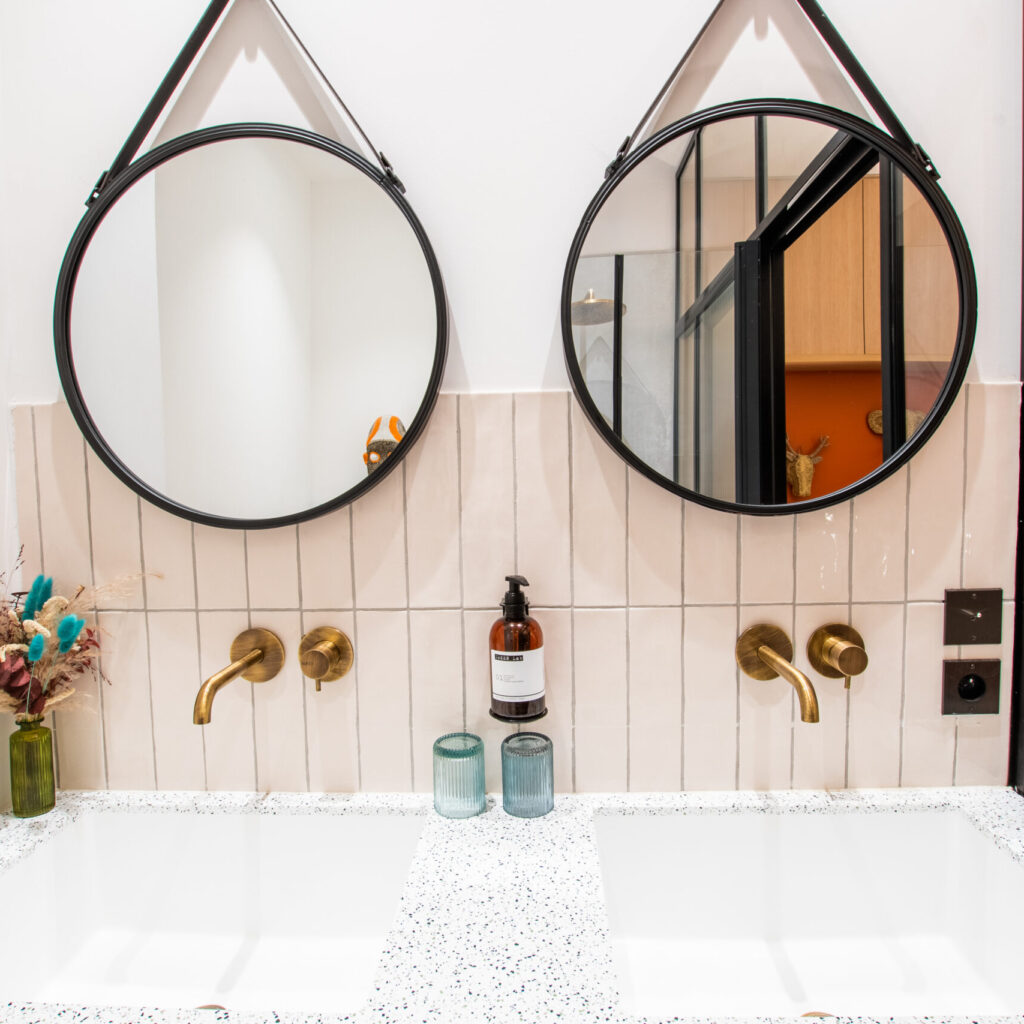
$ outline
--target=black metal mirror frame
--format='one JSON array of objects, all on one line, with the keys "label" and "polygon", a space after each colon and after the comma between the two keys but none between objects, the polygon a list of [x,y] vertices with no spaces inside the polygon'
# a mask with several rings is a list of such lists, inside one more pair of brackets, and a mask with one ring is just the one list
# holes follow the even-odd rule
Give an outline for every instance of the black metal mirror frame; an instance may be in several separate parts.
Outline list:
[{"label": "black metal mirror frame", "polygon": [[[438,262],[428,239],[394,175],[379,170],[360,155],[333,140],[304,129],[277,124],[239,123],[207,128],[179,136],[145,153],[103,184],[93,197],[69,244],[59,273],[54,310],[54,337],[59,376],[69,407],[83,435],[104,464],[125,484],[148,501],[176,515],[206,525],[243,529],[261,529],[290,525],[312,519],[352,502],[393,472],[423,430],[436,401],[447,355],[448,319],[446,298]],[[437,324],[434,358],[424,398],[395,451],[370,475],[336,497],[317,506],[274,518],[246,519],[217,516],[176,502],[173,498],[153,489],[122,462],[97,428],[85,402],[75,373],[70,325],[74,288],[81,262],[91,238],[118,199],[145,174],[182,153],[218,142],[248,138],[267,138],[295,142],[316,148],[349,163],[372,179],[398,207],[415,234],[429,270],[434,296]]]},{"label": "black metal mirror frame", "polygon": [[[704,109],[669,125],[617,162],[588,206],[570,248],[561,292],[561,320],[564,355],[573,390],[590,422],[613,450],[637,471],[671,492],[713,509],[759,515],[776,515],[818,510],[843,502],[869,489],[901,468],[927,441],[951,407],[963,382],[972,351],[977,316],[977,292],[973,262],[967,240],[955,211],[925,163],[915,153],[873,125],[842,110],[807,101],[780,99],[750,99]],[[817,498],[786,504],[755,504],[724,501],[687,488],[652,469],[622,441],[603,417],[589,393],[576,356],[571,319],[572,288],[576,268],[589,230],[606,201],[633,169],[651,153],[680,136],[707,125],[738,117],[772,115],[795,117],[823,123],[862,139],[892,159],[903,173],[912,180],[930,204],[940,222],[954,258],[959,296],[959,315],[956,341],[949,370],[936,402],[912,437],[880,466],[851,485]]]}]

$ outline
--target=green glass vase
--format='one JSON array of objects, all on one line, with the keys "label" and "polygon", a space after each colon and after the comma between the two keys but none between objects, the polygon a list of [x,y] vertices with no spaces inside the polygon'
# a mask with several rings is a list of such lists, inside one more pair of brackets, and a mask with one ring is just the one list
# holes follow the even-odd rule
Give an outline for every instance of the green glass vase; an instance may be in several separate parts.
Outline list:
[{"label": "green glass vase", "polygon": [[42,725],[42,716],[29,716],[18,721],[19,730],[10,736],[10,768],[13,815],[23,818],[38,816],[52,810],[55,805],[55,787],[51,729]]}]

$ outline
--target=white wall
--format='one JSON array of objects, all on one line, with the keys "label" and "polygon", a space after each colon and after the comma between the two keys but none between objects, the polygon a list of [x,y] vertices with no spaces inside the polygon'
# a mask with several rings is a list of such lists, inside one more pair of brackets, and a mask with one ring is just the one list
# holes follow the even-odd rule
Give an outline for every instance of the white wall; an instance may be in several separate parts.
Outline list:
[{"label": "white wall", "polygon": [[[435,248],[445,277],[453,318],[452,343],[444,388],[459,391],[520,391],[567,388],[558,327],[558,301],[565,256],[582,213],[621,139],[632,129],[714,5],[712,1],[640,0],[627,9],[612,0],[524,0],[513,6],[462,0],[353,5],[326,0],[281,0],[284,12],[373,140],[390,157]],[[0,266],[2,358],[16,357],[0,383],[0,401],[46,401],[59,394],[51,341],[52,299],[58,268],[90,187],[114,155],[205,6],[203,0],[33,0],[0,0],[0,181],[6,201]],[[1017,379],[1020,335],[1021,11],[1019,0],[944,1],[923,9],[920,0],[825,0],[824,7],[905,124],[935,160],[972,245],[979,279],[979,322],[974,377],[990,381]],[[10,480],[6,420],[0,436],[0,477]]]}]

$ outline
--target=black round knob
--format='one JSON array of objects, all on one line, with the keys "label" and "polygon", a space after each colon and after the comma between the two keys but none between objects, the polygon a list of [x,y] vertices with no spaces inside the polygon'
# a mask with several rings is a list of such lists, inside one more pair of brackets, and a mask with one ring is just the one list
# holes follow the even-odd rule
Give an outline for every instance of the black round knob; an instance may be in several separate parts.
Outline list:
[{"label": "black round knob", "polygon": [[971,673],[961,678],[957,685],[958,694],[964,701],[971,702],[980,700],[986,692],[986,683],[983,677],[974,673]]}]

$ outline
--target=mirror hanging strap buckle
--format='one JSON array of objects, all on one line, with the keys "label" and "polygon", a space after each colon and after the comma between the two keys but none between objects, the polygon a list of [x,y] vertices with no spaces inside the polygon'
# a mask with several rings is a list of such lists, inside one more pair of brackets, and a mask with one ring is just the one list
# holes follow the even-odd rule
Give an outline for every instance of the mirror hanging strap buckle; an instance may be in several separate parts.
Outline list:
[{"label": "mirror hanging strap buckle", "polygon": [[938,180],[941,176],[930,157],[920,144],[915,142],[912,149],[913,156],[921,165],[924,169],[934,180]]},{"label": "mirror hanging strap buckle", "polygon": [[618,149],[615,156],[612,161],[606,168],[604,176],[605,180],[609,179],[616,171],[623,161],[632,140],[632,135],[628,135]]},{"label": "mirror hanging strap buckle", "polygon": [[392,166],[382,151],[378,151],[378,157],[382,166],[385,176],[388,180],[400,193],[405,194],[406,190],[404,185],[395,173]]},{"label": "mirror hanging strap buckle", "polygon": [[101,174],[86,200],[85,204],[88,208],[97,199],[105,187],[110,177],[110,170],[104,170]]}]

